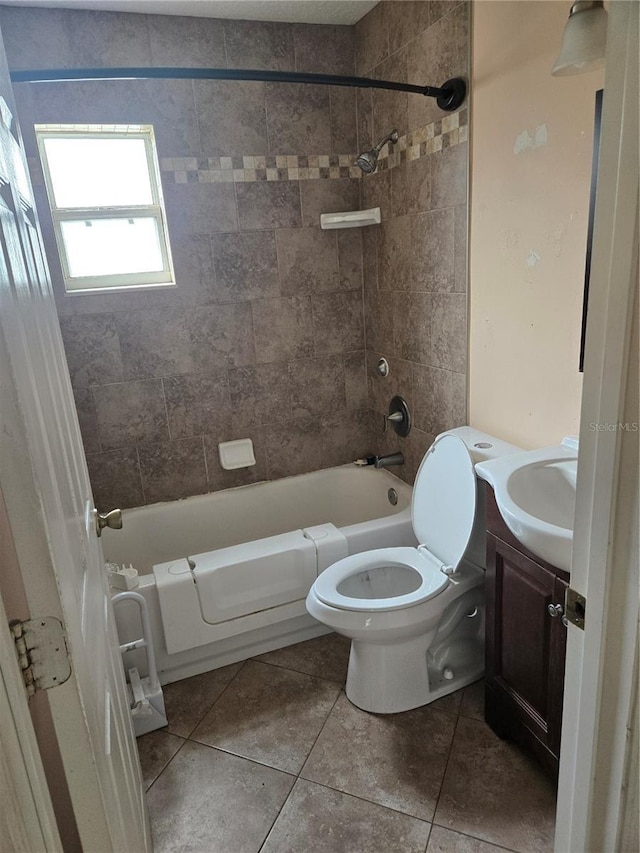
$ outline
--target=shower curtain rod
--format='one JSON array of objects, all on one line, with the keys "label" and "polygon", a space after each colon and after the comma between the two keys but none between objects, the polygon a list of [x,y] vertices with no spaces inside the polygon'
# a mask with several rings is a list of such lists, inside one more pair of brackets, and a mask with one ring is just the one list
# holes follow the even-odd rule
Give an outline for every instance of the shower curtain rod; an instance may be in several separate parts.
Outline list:
[{"label": "shower curtain rod", "polygon": [[361,88],[376,88],[409,92],[435,98],[440,109],[447,111],[456,110],[464,101],[466,94],[466,81],[459,77],[448,80],[440,87],[426,86],[363,77],[265,70],[177,67],[119,67],[112,68],[56,69],[11,71],[10,76],[13,83],[32,82],[36,83],[130,79],[194,79],[241,80],[292,83],[302,83]]}]

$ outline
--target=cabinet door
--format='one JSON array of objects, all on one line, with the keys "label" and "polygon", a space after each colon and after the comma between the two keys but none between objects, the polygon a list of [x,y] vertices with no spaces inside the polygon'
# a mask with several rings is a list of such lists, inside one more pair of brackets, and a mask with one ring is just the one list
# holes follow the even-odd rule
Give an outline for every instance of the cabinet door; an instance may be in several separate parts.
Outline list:
[{"label": "cabinet door", "polygon": [[566,632],[560,616],[551,616],[547,606],[564,603],[563,583],[552,573],[492,535],[487,536],[487,658],[486,662],[487,694],[487,720],[500,734],[530,743],[545,763],[551,767],[559,746]]}]

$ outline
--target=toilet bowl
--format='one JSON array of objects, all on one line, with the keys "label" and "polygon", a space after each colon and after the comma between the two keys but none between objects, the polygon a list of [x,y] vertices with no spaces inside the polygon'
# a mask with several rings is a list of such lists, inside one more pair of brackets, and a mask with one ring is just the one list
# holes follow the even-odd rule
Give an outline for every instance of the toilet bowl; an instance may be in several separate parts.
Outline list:
[{"label": "toilet bowl", "polygon": [[385,548],[351,555],[333,564],[318,576],[307,597],[307,610],[315,619],[352,640],[345,694],[356,706],[374,713],[394,713],[422,706],[482,677],[484,665],[484,560],[473,561],[466,552],[475,526],[485,527],[483,516],[476,521],[477,494],[474,461],[465,441],[453,431],[439,436],[426,454],[416,476],[412,500],[412,524],[420,546]]}]

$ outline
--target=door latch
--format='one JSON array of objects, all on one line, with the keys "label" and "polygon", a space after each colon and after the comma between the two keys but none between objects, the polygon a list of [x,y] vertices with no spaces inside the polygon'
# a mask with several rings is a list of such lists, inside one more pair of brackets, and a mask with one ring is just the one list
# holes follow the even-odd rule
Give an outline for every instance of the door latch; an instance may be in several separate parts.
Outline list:
[{"label": "door latch", "polygon": [[583,630],[585,626],[586,610],[586,598],[569,587],[566,591],[565,596],[565,614],[568,621],[572,624]]}]

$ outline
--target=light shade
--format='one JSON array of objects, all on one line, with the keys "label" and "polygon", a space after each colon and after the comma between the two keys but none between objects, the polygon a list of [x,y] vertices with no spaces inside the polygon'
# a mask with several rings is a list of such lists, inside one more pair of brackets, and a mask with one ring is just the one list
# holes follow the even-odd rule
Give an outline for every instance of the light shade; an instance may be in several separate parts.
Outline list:
[{"label": "light shade", "polygon": [[552,69],[552,75],[557,76],[572,75],[594,70],[603,67],[606,47],[607,15],[602,0],[579,0],[572,5],[567,23],[563,35],[561,49]]}]

